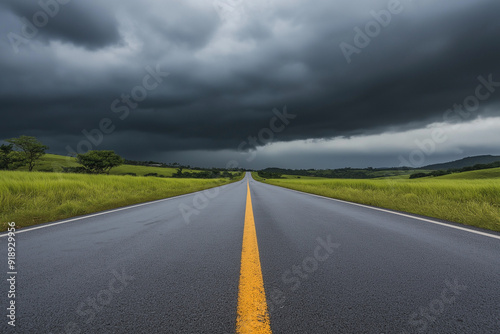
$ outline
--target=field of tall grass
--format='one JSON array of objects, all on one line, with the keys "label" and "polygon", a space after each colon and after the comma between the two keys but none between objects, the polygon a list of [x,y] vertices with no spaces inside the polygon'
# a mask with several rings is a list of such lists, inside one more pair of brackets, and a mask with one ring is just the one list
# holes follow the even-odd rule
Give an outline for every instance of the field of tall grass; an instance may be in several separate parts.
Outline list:
[{"label": "field of tall grass", "polygon": [[500,231],[500,176],[500,169],[495,170],[487,170],[448,175],[444,177],[428,178],[411,180],[405,179],[351,180],[339,179],[268,179],[264,180],[253,173],[255,179],[274,185],[347,201],[427,216],[496,231]]},{"label": "field of tall grass", "polygon": [[66,218],[143,202],[165,198],[219,186],[232,182],[227,179],[171,179],[125,176],[52,173],[13,171],[0,171],[0,231],[6,230],[7,222],[15,222],[17,226],[22,227]]}]

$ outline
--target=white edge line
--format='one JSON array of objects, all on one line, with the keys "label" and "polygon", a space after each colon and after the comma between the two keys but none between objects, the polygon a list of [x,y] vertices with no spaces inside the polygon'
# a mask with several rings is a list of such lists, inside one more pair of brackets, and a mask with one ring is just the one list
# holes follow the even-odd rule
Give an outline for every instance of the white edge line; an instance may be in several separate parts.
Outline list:
[{"label": "white edge line", "polygon": [[[235,182],[216,187],[204,189],[199,191],[161,199],[133,205],[96,213],[92,214],[85,215],[80,217],[67,219],[62,221],[51,223],[47,223],[40,226],[32,227],[24,229],[16,230],[15,232],[16,236],[17,234],[45,228],[80,220],[94,217],[112,213],[125,210],[157,203],[174,199],[176,199],[188,196],[208,190],[229,185],[234,184],[242,180]],[[4,234],[0,234],[0,238],[8,236],[8,232]]]},{"label": "white edge line", "polygon": [[476,234],[493,238],[500,240],[500,236],[498,235],[488,233],[474,230],[469,228],[457,226],[429,219],[419,217],[390,210],[376,207],[343,200],[333,198],[310,193],[300,191],[292,189],[258,181],[254,179],[257,182],[284,189],[299,193],[330,200],[353,205],[370,209],[383,212],[390,213],[396,215],[414,219],[431,223],[452,228]]}]

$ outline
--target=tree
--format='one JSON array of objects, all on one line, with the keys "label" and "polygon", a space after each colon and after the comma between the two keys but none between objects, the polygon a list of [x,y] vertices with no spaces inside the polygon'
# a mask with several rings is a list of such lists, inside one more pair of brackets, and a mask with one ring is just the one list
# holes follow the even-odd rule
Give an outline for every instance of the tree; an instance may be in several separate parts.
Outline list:
[{"label": "tree", "polygon": [[10,170],[15,169],[25,164],[25,162],[21,153],[22,152],[17,152],[13,150],[13,144],[6,145],[2,144],[0,147],[0,169],[6,170]]},{"label": "tree", "polygon": [[7,145],[3,144],[0,147],[0,169],[9,169],[9,165],[11,164],[11,154],[13,150],[13,145],[11,144]]},{"label": "tree", "polygon": [[26,164],[26,161],[24,160],[24,156],[21,152],[13,151],[13,144],[6,145],[2,144],[0,147],[0,169],[7,170],[11,170],[16,169]]},{"label": "tree", "polygon": [[13,147],[21,154],[17,154],[16,159],[24,161],[24,163],[28,165],[28,170],[31,172],[39,159],[45,154],[45,152],[49,147],[44,145],[40,142],[34,137],[28,136],[21,136],[18,138],[13,138],[5,140],[7,142],[13,145]]},{"label": "tree", "polygon": [[111,150],[103,150],[101,151],[93,150],[86,153],[77,155],[77,162],[81,164],[85,168],[88,173],[101,174],[105,173],[108,174],[112,168],[123,164],[125,160],[121,157]]},{"label": "tree", "polygon": [[176,173],[175,173],[171,176],[176,177],[183,177],[183,167],[181,166],[177,169]]}]

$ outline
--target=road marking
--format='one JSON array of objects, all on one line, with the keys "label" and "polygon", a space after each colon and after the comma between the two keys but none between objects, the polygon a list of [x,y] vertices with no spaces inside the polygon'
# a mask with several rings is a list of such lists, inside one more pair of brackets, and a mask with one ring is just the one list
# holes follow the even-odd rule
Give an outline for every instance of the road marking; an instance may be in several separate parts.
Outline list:
[{"label": "road marking", "polygon": [[281,189],[285,189],[290,191],[330,200],[348,204],[370,209],[383,212],[401,216],[430,223],[447,227],[472,233],[479,235],[486,236],[491,238],[500,239],[500,235],[492,234],[475,230],[465,227],[456,226],[451,224],[440,222],[430,219],[423,218],[409,214],[402,213],[390,210],[372,206],[347,201],[324,196],[305,192],[300,191],[293,189],[283,187],[257,181],[270,186],[277,187]]},{"label": "road marking", "polygon": [[241,264],[238,298],[237,319],[237,325],[236,332],[240,334],[255,333],[271,334],[270,321],[267,305],[262,273],[260,261],[256,231],[251,199],[250,187],[247,181],[247,195],[243,238]]}]

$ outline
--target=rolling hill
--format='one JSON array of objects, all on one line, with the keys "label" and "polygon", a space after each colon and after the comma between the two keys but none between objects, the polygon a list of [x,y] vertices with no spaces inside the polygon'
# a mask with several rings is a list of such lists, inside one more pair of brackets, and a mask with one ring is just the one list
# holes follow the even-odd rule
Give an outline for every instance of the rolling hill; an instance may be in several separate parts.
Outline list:
[{"label": "rolling hill", "polygon": [[472,171],[457,173],[437,177],[437,179],[462,180],[486,179],[500,178],[500,168],[491,168],[487,169]]},{"label": "rolling hill", "polygon": [[458,160],[450,162],[443,163],[430,165],[422,167],[421,169],[430,170],[440,170],[457,169],[466,167],[470,167],[479,164],[487,164],[495,162],[500,161],[500,156],[485,155],[478,156],[468,157]]}]

